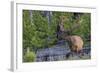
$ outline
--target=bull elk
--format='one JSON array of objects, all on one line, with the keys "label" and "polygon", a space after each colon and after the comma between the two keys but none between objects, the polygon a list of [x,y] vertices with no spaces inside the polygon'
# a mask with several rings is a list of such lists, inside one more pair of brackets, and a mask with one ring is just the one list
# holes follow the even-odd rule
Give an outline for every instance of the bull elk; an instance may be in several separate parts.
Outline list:
[{"label": "bull elk", "polygon": [[70,31],[71,30],[72,30],[80,26],[79,24],[78,24],[74,26],[69,30],[65,30],[64,27],[64,22],[66,21],[65,18],[67,17],[61,16],[60,17],[60,22],[58,26],[59,26],[59,32],[61,33],[60,36],[60,37],[68,42],[70,50],[76,52],[77,53],[81,51],[83,47],[83,41],[81,37],[77,35],[69,35]]}]

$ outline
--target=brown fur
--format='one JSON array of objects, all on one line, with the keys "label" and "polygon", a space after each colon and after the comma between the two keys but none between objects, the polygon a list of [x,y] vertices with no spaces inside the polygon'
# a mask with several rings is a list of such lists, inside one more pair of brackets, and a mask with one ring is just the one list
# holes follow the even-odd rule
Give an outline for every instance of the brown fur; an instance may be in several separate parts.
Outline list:
[{"label": "brown fur", "polygon": [[83,41],[81,37],[76,35],[72,36],[68,36],[64,38],[64,39],[68,41],[69,45],[71,50],[74,51],[78,52],[82,50],[83,46]]}]

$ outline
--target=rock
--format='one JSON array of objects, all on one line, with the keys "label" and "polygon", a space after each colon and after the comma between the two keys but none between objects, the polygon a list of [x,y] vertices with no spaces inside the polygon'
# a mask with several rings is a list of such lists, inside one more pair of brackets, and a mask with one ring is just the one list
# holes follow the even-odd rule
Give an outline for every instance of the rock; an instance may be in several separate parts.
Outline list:
[{"label": "rock", "polygon": [[73,60],[86,59],[90,59],[91,55],[90,57],[90,51],[91,51],[90,47],[84,47],[80,54],[78,54],[71,52],[69,48],[67,43],[64,43],[64,41],[60,41],[59,43],[58,41],[58,44],[54,46],[49,48],[45,48],[40,50],[37,50],[36,56],[36,60],[37,62],[48,61],[54,61],[67,60]]}]

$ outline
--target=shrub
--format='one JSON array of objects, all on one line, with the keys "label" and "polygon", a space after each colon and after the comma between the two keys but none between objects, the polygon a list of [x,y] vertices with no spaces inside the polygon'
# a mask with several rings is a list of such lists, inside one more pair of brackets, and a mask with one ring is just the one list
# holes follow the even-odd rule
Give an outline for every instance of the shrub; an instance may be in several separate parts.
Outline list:
[{"label": "shrub", "polygon": [[31,62],[35,61],[36,57],[36,54],[34,52],[30,51],[31,52],[26,52],[24,56],[24,62]]}]

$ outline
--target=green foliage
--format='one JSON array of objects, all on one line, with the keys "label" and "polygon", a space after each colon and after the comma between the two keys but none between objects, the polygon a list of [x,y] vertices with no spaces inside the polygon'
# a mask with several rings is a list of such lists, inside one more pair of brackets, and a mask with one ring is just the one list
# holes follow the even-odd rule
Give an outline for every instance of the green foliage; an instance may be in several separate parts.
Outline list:
[{"label": "green foliage", "polygon": [[45,46],[46,42],[47,44],[46,40],[47,38],[46,35],[47,37],[47,32],[48,30],[47,29],[48,27],[46,18],[43,18],[40,13],[41,12],[35,11],[34,11],[33,15],[33,19],[32,19],[34,23],[30,23],[31,21],[30,20],[29,11],[25,10],[24,12],[23,10],[23,48],[28,48],[26,47],[34,48],[32,47],[37,48],[43,48],[41,47]]},{"label": "green foliage", "polygon": [[84,41],[84,44],[88,44],[86,43],[90,41],[86,41],[91,38],[88,37],[91,35],[91,15],[88,13],[84,13],[80,18],[79,20],[80,26],[79,28],[73,31],[74,36],[75,35],[78,35],[82,37]]},{"label": "green foliage", "polygon": [[34,50],[36,49],[48,47],[53,45],[56,44],[57,40],[58,40],[56,36],[57,28],[58,23],[59,25],[60,20],[60,16],[65,16],[65,17],[64,21],[65,19],[64,26],[65,30],[67,30],[72,29],[74,25],[80,24],[80,27],[79,27],[75,29],[70,32],[73,35],[77,35],[81,36],[84,40],[85,44],[87,42],[86,40],[90,34],[91,32],[90,33],[91,28],[90,26],[91,18],[90,20],[91,16],[89,13],[75,13],[80,15],[80,17],[79,18],[75,18],[78,17],[74,15],[74,12],[55,12],[57,11],[52,12],[51,19],[51,21],[49,21],[51,23],[48,23],[47,15],[46,17],[45,11],[37,11],[33,10],[32,13],[32,19],[30,16],[30,10],[23,10],[23,48],[26,49],[28,47]]},{"label": "green foliage", "polygon": [[36,54],[35,53],[30,51],[31,52],[26,52],[24,56],[24,60],[23,58],[24,62],[31,62],[35,61],[36,57]]},{"label": "green foliage", "polygon": [[33,16],[33,23],[34,21],[33,25],[33,29],[36,29],[31,32],[34,32],[34,34],[31,40],[31,42],[34,48],[43,48],[47,42],[46,39],[47,41],[47,37],[48,27],[47,20],[44,16],[43,18],[41,14],[39,11],[34,11]]}]

